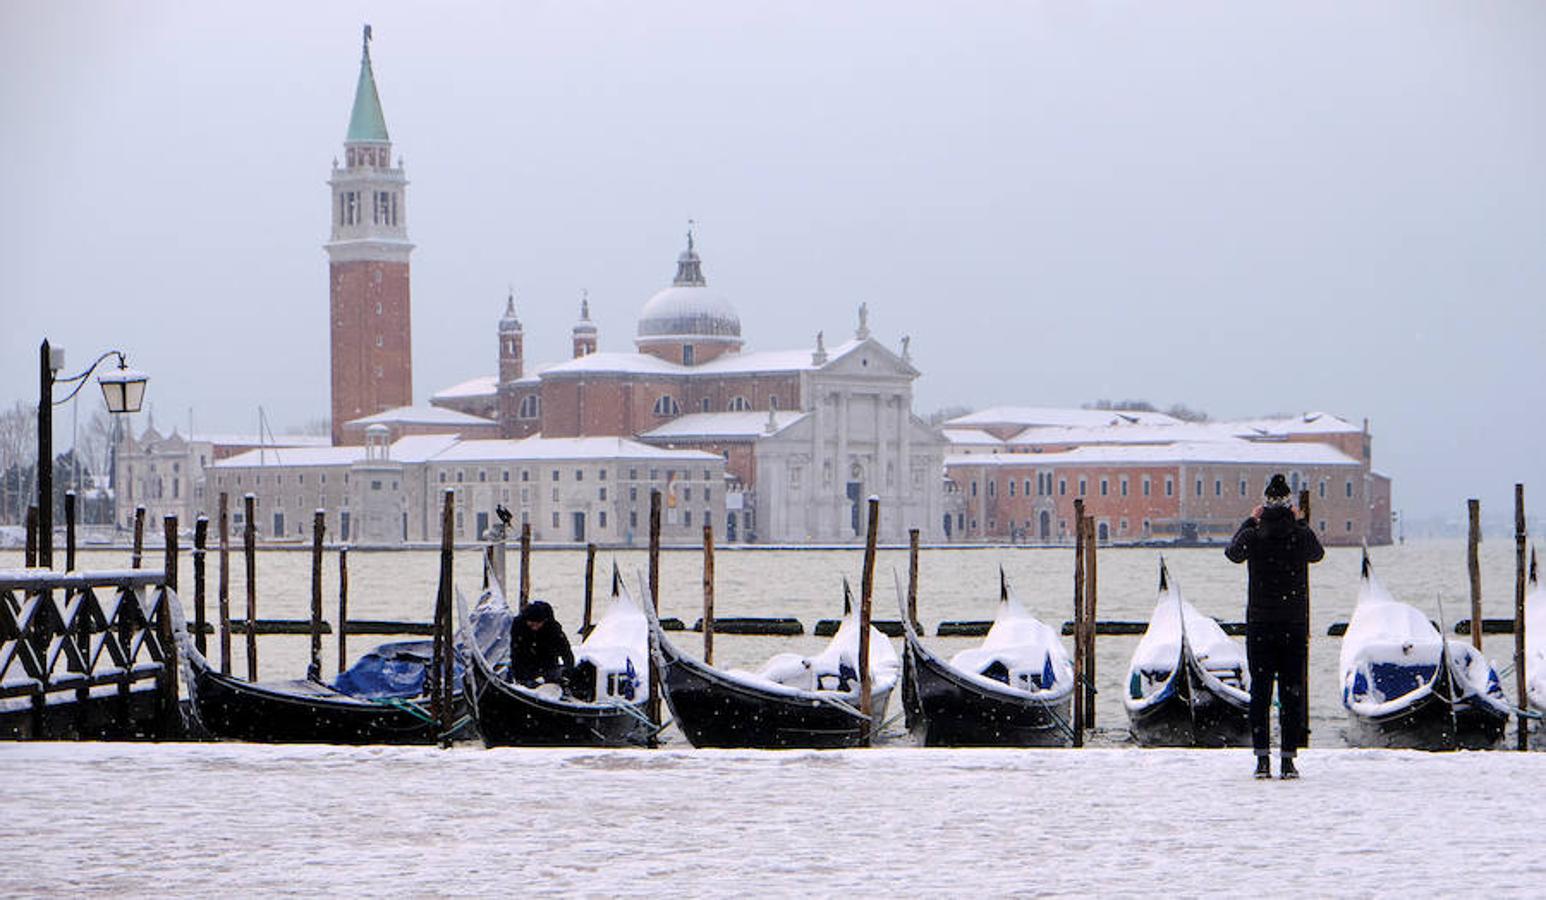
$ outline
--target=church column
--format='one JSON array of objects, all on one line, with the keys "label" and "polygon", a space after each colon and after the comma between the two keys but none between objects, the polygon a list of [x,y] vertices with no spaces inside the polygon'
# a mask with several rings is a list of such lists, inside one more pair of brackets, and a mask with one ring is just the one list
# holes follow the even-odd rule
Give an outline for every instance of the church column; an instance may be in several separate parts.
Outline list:
[{"label": "church column", "polygon": [[838,425],[836,457],[833,466],[833,479],[832,492],[829,496],[836,498],[836,528],[834,533],[846,539],[853,537],[853,532],[846,489],[848,476],[847,467],[848,463],[849,403],[850,396],[846,389],[834,394],[837,407],[837,421]]},{"label": "church column", "polygon": [[[811,453],[811,470],[808,474],[808,478],[802,486],[802,492],[813,500],[822,497],[823,485],[821,481],[824,458],[826,435],[825,395],[818,392],[813,396],[813,433]],[[805,533],[817,538],[824,538],[823,517],[818,503],[802,503],[804,510]]]},{"label": "church column", "polygon": [[[922,528],[926,526],[918,512],[918,502],[920,498],[914,495],[914,488],[911,475],[909,439],[910,433],[909,423],[910,411],[904,394],[896,394],[895,399],[897,410],[897,464],[899,484],[899,495],[908,497],[908,502],[902,505],[906,509],[912,526]],[[908,524],[904,519],[904,528]]]},{"label": "church column", "polygon": [[891,500],[894,496],[895,478],[894,470],[891,483],[887,483],[886,474],[887,469],[892,463],[887,454],[886,411],[889,404],[889,397],[880,391],[872,395],[874,408],[874,423],[876,446],[874,459],[876,471],[873,475],[874,487],[868,492],[882,497],[885,501],[882,505],[880,539],[885,540],[893,539],[889,532],[885,531],[884,526],[888,518],[894,521],[898,516],[898,510],[892,508]]}]

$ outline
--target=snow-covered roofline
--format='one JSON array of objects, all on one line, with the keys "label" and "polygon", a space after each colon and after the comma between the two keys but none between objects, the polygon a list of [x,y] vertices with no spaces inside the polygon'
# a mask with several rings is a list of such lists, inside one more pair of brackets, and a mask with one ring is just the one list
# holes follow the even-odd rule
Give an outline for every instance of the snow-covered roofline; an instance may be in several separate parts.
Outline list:
[{"label": "snow-covered roofline", "polygon": [[770,433],[768,429],[769,413],[751,411],[686,414],[642,434],[643,438],[680,440],[726,438],[751,438],[782,431],[804,418],[806,413],[791,410],[773,412],[774,428]]},{"label": "snow-covered roofline", "polygon": [[1329,445],[1314,443],[1264,443],[1234,439],[1230,440],[1181,442],[1168,444],[1116,444],[1081,446],[1066,451],[1038,453],[1006,453],[991,455],[954,455],[946,458],[946,465],[1016,466],[1189,464],[1194,463],[1283,465],[1325,465],[1358,467],[1360,463]]}]

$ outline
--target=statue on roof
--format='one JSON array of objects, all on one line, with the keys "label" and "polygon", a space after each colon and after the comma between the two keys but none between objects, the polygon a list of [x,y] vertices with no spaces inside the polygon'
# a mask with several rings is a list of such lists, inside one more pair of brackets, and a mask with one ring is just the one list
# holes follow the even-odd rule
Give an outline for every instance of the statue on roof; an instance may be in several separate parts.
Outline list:
[{"label": "statue on roof", "polygon": [[861,302],[858,309],[858,327],[855,333],[856,339],[863,340],[869,338],[870,334],[867,321],[868,317],[868,308],[866,302]]}]

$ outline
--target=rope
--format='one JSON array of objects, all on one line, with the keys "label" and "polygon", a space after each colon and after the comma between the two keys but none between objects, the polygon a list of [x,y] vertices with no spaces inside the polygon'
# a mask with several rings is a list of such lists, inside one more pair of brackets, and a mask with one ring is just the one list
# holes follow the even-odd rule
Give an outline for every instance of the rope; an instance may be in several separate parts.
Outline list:
[{"label": "rope", "polygon": [[370,702],[375,704],[400,710],[406,712],[425,723],[430,724],[435,724],[435,719],[419,705],[410,700],[399,698],[372,698]]}]

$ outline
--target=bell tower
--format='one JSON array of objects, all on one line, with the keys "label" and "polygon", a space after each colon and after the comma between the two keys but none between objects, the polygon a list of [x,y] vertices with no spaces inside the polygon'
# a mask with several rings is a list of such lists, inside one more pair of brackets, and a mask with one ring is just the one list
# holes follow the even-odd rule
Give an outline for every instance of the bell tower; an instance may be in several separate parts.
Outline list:
[{"label": "bell tower", "polygon": [[332,434],[334,445],[343,443],[343,425],[350,420],[412,403],[409,256],[414,246],[407,240],[406,179],[400,161],[394,167],[391,157],[392,148],[374,78],[370,54],[371,28],[365,25],[357,87],[344,144],[344,165],[334,160],[331,180],[331,233],[326,248],[330,263],[331,395]]}]

